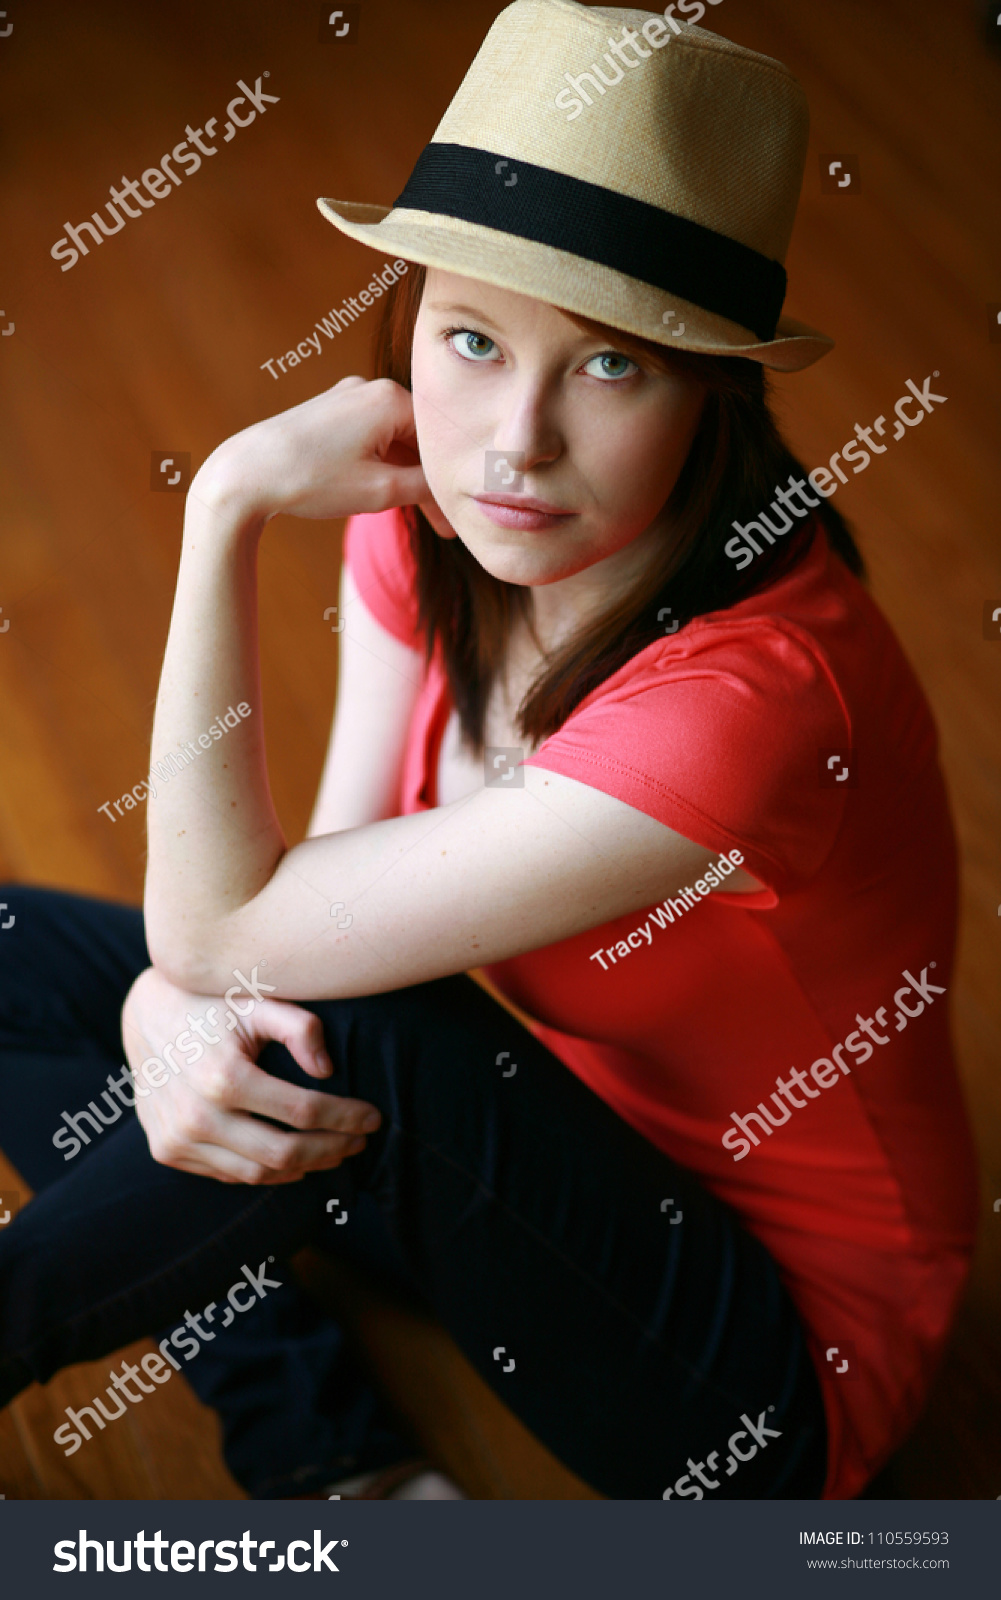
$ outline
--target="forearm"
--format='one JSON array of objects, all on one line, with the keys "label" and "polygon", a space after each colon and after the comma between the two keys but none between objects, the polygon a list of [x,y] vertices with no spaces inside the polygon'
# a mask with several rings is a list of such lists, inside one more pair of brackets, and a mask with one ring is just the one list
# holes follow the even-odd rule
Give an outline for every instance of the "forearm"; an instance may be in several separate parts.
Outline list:
[{"label": "forearm", "polygon": [[[156,705],[152,743],[152,770],[156,796],[149,808],[149,848],[145,903],[147,935],[154,962],[176,977],[197,975],[199,956],[229,913],[247,903],[269,879],[286,848],[269,793],[261,704],[256,591],[257,545],[266,519],[219,498],[210,505],[197,497],[197,479],[187,503],[177,588]],[[240,705],[250,708],[237,725],[222,730],[218,718]]]},{"label": "forearm", "polygon": [[376,620],[361,598],[346,564],[341,574],[337,704],[323,770],[307,837],[312,837],[363,826],[398,814],[404,760],[413,716],[424,675],[422,652],[400,641]]}]

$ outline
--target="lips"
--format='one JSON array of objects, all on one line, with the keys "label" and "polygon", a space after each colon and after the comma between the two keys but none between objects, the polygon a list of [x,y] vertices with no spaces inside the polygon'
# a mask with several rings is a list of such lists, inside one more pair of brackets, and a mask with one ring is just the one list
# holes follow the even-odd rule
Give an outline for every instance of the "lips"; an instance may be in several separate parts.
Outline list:
[{"label": "lips", "polygon": [[528,510],[548,515],[574,515],[575,513],[541,500],[526,496],[483,495],[474,497],[480,505],[489,504]]},{"label": "lips", "polygon": [[475,496],[475,501],[483,515],[496,526],[525,531],[544,531],[557,528],[576,516],[576,512],[566,511],[547,502],[526,496]]}]

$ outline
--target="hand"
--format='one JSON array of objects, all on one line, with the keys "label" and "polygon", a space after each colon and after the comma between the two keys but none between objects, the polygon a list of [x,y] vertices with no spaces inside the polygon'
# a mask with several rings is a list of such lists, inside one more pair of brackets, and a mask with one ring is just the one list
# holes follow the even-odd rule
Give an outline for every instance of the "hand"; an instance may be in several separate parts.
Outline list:
[{"label": "hand", "polygon": [[[275,1079],[256,1065],[256,1057],[269,1039],[283,1043],[306,1074],[321,1080],[334,1070],[325,1050],[321,1020],[293,1003],[263,999],[231,1031],[216,1022],[226,1002],[178,988],[151,966],[135,981],[122,1009],[122,1031],[126,1054],[136,1087],[136,1111],[156,1161],[180,1170],[230,1183],[271,1184],[298,1182],[307,1171],[332,1169],[365,1146],[362,1130],[374,1131],[381,1119],[377,1108],[364,1102],[309,1090]],[[205,1033],[218,1035],[218,1042],[205,1044],[203,1057],[186,1065],[184,1059],[197,1037],[187,1020],[188,1013],[206,1022]],[[139,1066],[155,1054],[180,1069],[153,1088]],[[287,1132],[255,1119],[250,1113],[275,1119],[301,1131]],[[186,1036],[188,1042],[170,1052],[169,1043]]]},{"label": "hand", "polygon": [[399,506],[433,502],[420,464],[411,394],[389,378],[372,381],[351,375],[324,392],[280,414],[257,423],[226,440],[208,458],[193,478],[188,496],[214,510],[267,520],[279,513],[314,519],[337,518],[360,512],[376,512]]}]

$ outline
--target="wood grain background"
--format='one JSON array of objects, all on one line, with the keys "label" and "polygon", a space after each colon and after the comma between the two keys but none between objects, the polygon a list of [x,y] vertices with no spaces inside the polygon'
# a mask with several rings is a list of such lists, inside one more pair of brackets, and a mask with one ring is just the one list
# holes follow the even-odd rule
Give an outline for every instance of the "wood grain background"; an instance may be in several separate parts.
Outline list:
[{"label": "wood grain background", "polygon": [[[0,228],[4,242],[0,286],[0,376],[0,640],[0,876],[138,901],[145,857],[142,809],[112,823],[98,809],[145,776],[152,711],[179,550],[182,496],[149,490],[151,452],[189,452],[194,466],[225,436],[354,372],[368,374],[375,312],[277,381],[261,365],[305,338],[319,317],[367,282],[377,258],[340,236],[315,210],[316,195],[391,203],[500,6],[477,0],[364,0],[356,44],[319,43],[319,5],[263,2],[9,0],[12,34],[0,40]],[[786,61],[806,87],[814,123],[802,205],[791,253],[789,312],[835,335],[835,353],[805,373],[776,380],[779,411],[793,449],[812,467],[937,368],[948,403],[838,493],[867,557],[874,593],[900,635],[936,712],[964,858],[961,962],[952,999],[959,1056],[983,1166],[983,1232],[973,1283],[925,1420],[874,1491],[881,1496],[963,1498],[1001,1496],[1001,1211],[1001,1074],[999,803],[1001,634],[984,639],[984,605],[1001,605],[998,436],[1001,345],[988,335],[1001,303],[1001,61],[975,0],[824,0],[725,0],[705,19],[720,33]],[[68,1371],[0,1414],[0,1490],[9,1497],[226,1498],[241,1494],[220,1464],[214,1420],[177,1381],[66,1462],[50,1437],[65,1405],[91,1398],[111,1360]],[[277,519],[261,554],[264,685],[273,795],[291,838],[305,828],[333,706],[336,638],[322,612],[337,599],[340,527]],[[436,1454],[477,1494],[503,1498],[586,1494],[473,1382],[443,1335],[409,1326],[356,1295],[355,1310],[375,1363]],[[168,196],[63,274],[48,253],[68,222],[77,223],[176,144],[264,72],[275,103]],[[821,153],[857,156],[861,182],[834,196],[820,189]]]}]

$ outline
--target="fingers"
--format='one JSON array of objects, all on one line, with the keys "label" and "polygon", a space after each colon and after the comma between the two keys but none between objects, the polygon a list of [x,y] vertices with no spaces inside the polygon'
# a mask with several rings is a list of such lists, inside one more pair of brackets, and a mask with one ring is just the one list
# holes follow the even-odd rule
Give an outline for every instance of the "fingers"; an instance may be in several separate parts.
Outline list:
[{"label": "fingers", "polygon": [[136,1108],[154,1158],[162,1164],[229,1183],[274,1184],[297,1181],[308,1171],[332,1169],[365,1147],[365,1134],[376,1130],[382,1121],[377,1108],[364,1101],[326,1094],[283,1082],[260,1069],[253,1056],[270,1039],[283,1043],[303,1070],[316,1078],[330,1076],[333,1068],[325,1046],[322,1023],[315,1014],[289,1002],[262,1000],[239,1030],[218,1045],[206,1057],[140,1100]]},{"label": "fingers", "polygon": [[393,441],[385,452],[383,459],[390,465],[397,467],[414,467],[420,464],[419,449],[416,440],[402,439],[398,438]]},{"label": "fingers", "polygon": [[367,1141],[360,1135],[320,1133],[288,1133],[246,1115],[219,1111],[194,1095],[168,1125],[160,1121],[146,1130],[152,1156],[161,1164],[241,1183],[272,1183],[298,1180],[308,1171],[335,1169],[348,1155],[360,1153]]},{"label": "fingers", "polygon": [[422,467],[392,467],[387,465],[384,472],[377,475],[376,484],[376,497],[381,503],[378,509],[389,509],[393,507],[419,504],[428,498],[430,491]]},{"label": "fingers", "polygon": [[299,1006],[286,1002],[265,1000],[256,1008],[251,1026],[254,1039],[259,1043],[271,1040],[282,1043],[304,1072],[316,1078],[329,1077],[333,1071],[333,1065],[326,1049],[324,1032],[320,1018]]},{"label": "fingers", "polygon": [[375,1131],[381,1120],[378,1109],[364,1101],[326,1094],[283,1082],[243,1057],[223,1060],[207,1060],[199,1065],[191,1080],[197,1097],[222,1112],[251,1112],[286,1124],[295,1129],[328,1133],[359,1134]]},{"label": "fingers", "polygon": [[258,1186],[278,1186],[302,1181],[303,1172],[280,1174],[238,1156],[222,1147],[205,1144],[196,1146],[184,1156],[161,1164],[198,1176],[211,1178],[222,1183]]}]

